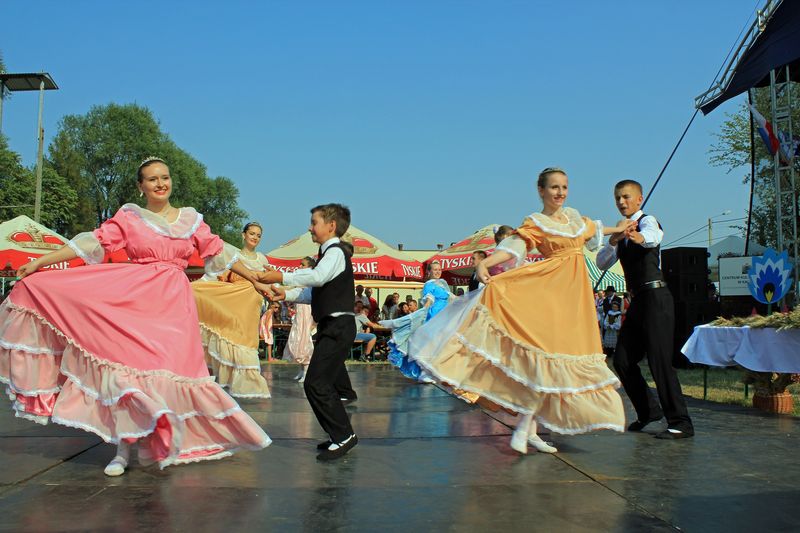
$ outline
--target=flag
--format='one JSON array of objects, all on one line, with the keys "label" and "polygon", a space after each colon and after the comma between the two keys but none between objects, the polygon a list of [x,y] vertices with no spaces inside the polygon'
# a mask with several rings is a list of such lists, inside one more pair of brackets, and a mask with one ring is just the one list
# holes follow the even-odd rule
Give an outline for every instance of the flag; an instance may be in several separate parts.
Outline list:
[{"label": "flag", "polygon": [[800,146],[800,141],[796,138],[792,139],[787,132],[778,131],[776,136],[771,123],[762,115],[761,115],[753,105],[749,104],[749,107],[758,132],[766,146],[769,154],[774,156],[776,152],[779,152],[780,158],[786,163],[791,163]]},{"label": "flag", "polygon": [[749,107],[758,132],[766,146],[767,149],[770,155],[774,155],[780,148],[780,141],[774,133],[771,124],[757,110],[753,105],[749,104]]}]

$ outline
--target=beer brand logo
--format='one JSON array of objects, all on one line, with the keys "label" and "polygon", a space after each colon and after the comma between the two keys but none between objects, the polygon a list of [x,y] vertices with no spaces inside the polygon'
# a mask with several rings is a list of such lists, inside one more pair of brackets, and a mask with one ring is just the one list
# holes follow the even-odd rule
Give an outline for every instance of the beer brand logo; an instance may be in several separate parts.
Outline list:
[{"label": "beer brand logo", "polygon": [[24,230],[11,233],[8,237],[9,241],[22,248],[30,248],[50,250],[56,250],[62,248],[65,243],[57,236],[50,234],[44,233],[38,228],[29,224]]},{"label": "beer brand logo", "polygon": [[362,254],[365,255],[373,254],[377,252],[377,247],[370,241],[364,238],[354,236],[348,232],[340,239],[351,244],[354,249],[354,255]]}]

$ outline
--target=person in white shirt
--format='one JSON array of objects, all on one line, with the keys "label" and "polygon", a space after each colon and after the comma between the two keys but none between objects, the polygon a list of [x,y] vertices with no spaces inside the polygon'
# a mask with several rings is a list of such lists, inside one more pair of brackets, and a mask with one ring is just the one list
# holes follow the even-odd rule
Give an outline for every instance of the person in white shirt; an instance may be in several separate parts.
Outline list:
[{"label": "person in white shirt", "polygon": [[[632,180],[624,180],[616,184],[614,191],[617,209],[626,219],[635,222],[624,231],[611,236],[608,243],[597,255],[597,266],[607,271],[619,258],[624,270],[627,288],[633,298],[619,333],[614,359],[614,367],[637,413],[638,419],[629,425],[628,431],[641,431],[645,426],[666,416],[669,427],[655,436],[661,439],[679,439],[694,436],[694,430],[676,373],[672,365],[674,324],[674,302],[660,269],[660,247],[663,237],[663,231],[655,217],[644,214],[641,210],[643,199],[641,184]],[[646,356],[656,386],[659,402],[653,398],[637,364]]]}]

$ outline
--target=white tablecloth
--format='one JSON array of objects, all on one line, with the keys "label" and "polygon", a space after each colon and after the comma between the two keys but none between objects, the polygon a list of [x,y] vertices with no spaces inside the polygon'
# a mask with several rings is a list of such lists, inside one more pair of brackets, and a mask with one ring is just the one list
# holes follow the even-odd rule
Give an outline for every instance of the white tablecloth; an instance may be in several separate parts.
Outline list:
[{"label": "white tablecloth", "polygon": [[771,372],[800,373],[800,330],[792,329],[781,331],[770,328],[726,327],[715,327],[703,325],[696,327],[693,333],[681,350],[691,362],[717,366],[727,366],[740,365],[750,370]]}]

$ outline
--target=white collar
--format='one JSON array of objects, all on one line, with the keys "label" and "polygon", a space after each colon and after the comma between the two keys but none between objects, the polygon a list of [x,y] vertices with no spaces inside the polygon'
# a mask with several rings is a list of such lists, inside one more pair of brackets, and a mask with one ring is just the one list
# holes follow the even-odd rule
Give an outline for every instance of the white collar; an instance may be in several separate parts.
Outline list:
[{"label": "white collar", "polygon": [[340,242],[340,239],[337,237],[333,237],[325,241],[321,246],[321,253],[325,253],[328,248],[332,245]]},{"label": "white collar", "polygon": [[629,220],[639,220],[643,215],[644,214],[642,210],[640,209],[630,217],[629,216]]}]

